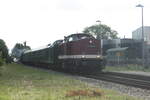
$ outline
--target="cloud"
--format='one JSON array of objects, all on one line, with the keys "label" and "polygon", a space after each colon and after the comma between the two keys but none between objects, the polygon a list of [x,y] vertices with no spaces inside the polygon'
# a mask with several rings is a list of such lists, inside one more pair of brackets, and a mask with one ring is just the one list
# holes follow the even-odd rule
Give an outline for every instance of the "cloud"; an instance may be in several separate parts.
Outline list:
[{"label": "cloud", "polygon": [[76,10],[81,10],[83,7],[82,2],[81,4],[80,0],[61,0],[60,4],[59,2],[59,7],[60,9],[69,11]]}]

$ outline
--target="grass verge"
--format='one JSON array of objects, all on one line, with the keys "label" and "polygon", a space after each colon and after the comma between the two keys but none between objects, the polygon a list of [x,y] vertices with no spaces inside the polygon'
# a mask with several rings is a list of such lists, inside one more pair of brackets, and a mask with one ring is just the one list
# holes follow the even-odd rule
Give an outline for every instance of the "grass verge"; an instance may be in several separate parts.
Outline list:
[{"label": "grass verge", "polygon": [[3,66],[2,75],[1,77],[0,75],[0,100],[139,100],[132,97],[126,95],[122,95],[114,91],[102,89],[94,87],[92,87],[78,80],[71,79],[71,78],[59,73],[51,71],[47,71],[34,68],[28,67],[24,65],[16,64],[11,64]]}]

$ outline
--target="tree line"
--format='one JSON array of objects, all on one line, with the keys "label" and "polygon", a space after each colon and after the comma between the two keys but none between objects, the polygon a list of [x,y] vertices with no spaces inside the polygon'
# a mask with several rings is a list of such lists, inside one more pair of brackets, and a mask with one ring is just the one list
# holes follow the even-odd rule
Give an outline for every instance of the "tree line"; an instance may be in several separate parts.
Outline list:
[{"label": "tree line", "polygon": [[0,39],[0,66],[1,66],[5,63],[9,63],[11,61],[11,57],[9,56],[8,47],[7,47],[5,42],[3,41],[5,40]]},{"label": "tree line", "polygon": [[118,32],[112,29],[110,29],[112,28],[104,24],[97,24],[95,25],[94,25],[87,27],[83,30],[83,33],[91,34],[92,35],[98,39],[115,39],[119,37],[117,37],[118,33]]},{"label": "tree line", "polygon": [[16,43],[13,49],[12,48],[11,56],[17,60],[19,60],[22,54],[23,53],[27,50],[30,50],[31,48],[31,47],[26,45],[26,42],[23,43],[25,44],[20,43]]}]

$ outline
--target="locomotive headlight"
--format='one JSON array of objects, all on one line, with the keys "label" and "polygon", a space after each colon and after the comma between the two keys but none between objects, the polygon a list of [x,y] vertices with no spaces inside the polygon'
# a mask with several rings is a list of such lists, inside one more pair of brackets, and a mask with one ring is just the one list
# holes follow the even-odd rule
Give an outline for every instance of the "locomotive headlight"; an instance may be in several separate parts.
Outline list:
[{"label": "locomotive headlight", "polygon": [[98,58],[100,58],[99,54],[97,57]]},{"label": "locomotive headlight", "polygon": [[83,56],[82,54],[82,58],[85,58],[84,54]]}]

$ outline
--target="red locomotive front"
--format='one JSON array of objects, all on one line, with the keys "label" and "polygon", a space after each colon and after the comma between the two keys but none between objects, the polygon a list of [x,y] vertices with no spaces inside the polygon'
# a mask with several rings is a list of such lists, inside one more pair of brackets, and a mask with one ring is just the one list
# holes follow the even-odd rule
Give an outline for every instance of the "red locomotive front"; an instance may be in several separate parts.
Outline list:
[{"label": "red locomotive front", "polygon": [[64,41],[65,42],[60,45],[60,53],[58,57],[61,61],[62,63],[62,67],[69,70],[86,70],[84,71],[99,70],[97,69],[101,70],[103,67],[102,62],[103,64],[103,59],[101,53],[101,44],[100,40],[95,39],[94,37],[88,34],[73,34],[66,37],[65,37]]}]

